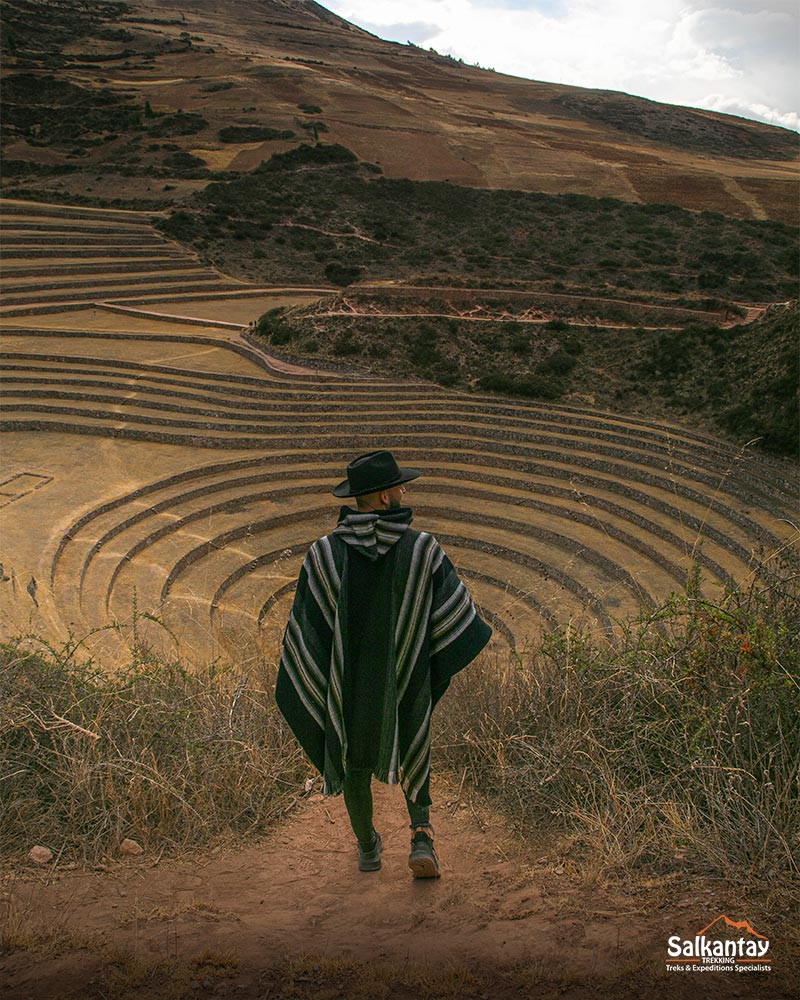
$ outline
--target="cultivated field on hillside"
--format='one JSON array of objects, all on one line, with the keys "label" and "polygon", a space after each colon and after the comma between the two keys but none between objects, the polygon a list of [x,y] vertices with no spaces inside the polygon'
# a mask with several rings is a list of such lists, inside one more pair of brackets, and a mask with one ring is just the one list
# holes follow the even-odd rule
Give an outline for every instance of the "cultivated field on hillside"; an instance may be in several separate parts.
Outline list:
[{"label": "cultivated field on hillside", "polygon": [[443,181],[469,187],[604,196],[642,203],[669,202],[694,210],[710,209],[743,219],[770,219],[796,224],[797,139],[791,131],[697,109],[676,108],[623,95],[519,79],[470,66],[434,53],[382,41],[317,6],[294,0],[237,0],[235,18],[222,0],[154,0],[86,5],[75,0],[4,0],[3,49],[4,194],[149,209],[179,204],[214,178],[245,175],[273,154],[319,138],[351,148],[364,161],[379,163],[388,178]]}]

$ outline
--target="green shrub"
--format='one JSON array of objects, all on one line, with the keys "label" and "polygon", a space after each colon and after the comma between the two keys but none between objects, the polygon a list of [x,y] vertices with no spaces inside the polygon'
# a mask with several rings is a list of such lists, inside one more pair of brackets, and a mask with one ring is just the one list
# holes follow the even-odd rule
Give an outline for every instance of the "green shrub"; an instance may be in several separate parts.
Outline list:
[{"label": "green shrub", "polygon": [[353,331],[348,328],[337,333],[333,341],[332,348],[333,354],[337,356],[348,356],[361,353],[361,346]]},{"label": "green shrub", "polygon": [[333,284],[343,286],[347,286],[358,280],[362,273],[362,269],[358,266],[354,265],[348,265],[333,261],[326,265],[324,273],[326,278]]},{"label": "green shrub", "polygon": [[176,240],[187,242],[192,242],[205,232],[204,219],[193,213],[183,210],[172,211],[170,216],[156,223],[156,227],[168,236]]},{"label": "green shrub", "polygon": [[164,166],[178,170],[193,169],[205,167],[207,161],[184,150],[183,150],[164,156]]},{"label": "green shrub", "polygon": [[436,329],[429,324],[423,322],[410,340],[407,351],[410,361],[423,370],[441,362],[442,358],[438,346],[438,335]]},{"label": "green shrub", "polygon": [[721,271],[703,270],[697,276],[697,287],[702,290],[720,288],[726,285],[728,280],[727,274]]},{"label": "green shrub", "polygon": [[442,359],[432,365],[429,373],[431,378],[439,384],[445,387],[451,387],[459,384],[462,380],[462,375],[461,370],[457,362],[451,359]]},{"label": "green shrub", "polygon": [[796,350],[791,350],[779,360],[779,372],[760,386],[757,390],[748,392],[742,401],[723,409],[720,419],[723,426],[740,439],[757,439],[763,449],[774,454],[796,457],[800,452],[800,408],[797,403],[800,390],[800,364]]},{"label": "green shrub", "polygon": [[232,81],[214,81],[205,85],[200,88],[201,92],[208,93],[216,93],[234,88],[238,85]]},{"label": "green shrub", "polygon": [[179,111],[173,114],[168,114],[158,118],[154,124],[148,126],[147,131],[149,135],[156,137],[162,137],[186,135],[194,134],[203,130],[208,127],[208,122],[199,113]]},{"label": "green shrub", "polygon": [[532,346],[530,335],[523,330],[519,330],[511,333],[508,340],[509,349],[515,354],[519,356],[525,355],[530,353]]},{"label": "green shrub", "polygon": [[328,126],[322,121],[318,120],[314,121],[299,122],[300,127],[305,131],[309,133],[316,139],[319,134],[329,132]]},{"label": "green shrub", "polygon": [[280,326],[273,328],[269,335],[270,343],[276,346],[285,345],[291,341],[293,334],[291,329],[285,326]]},{"label": "green shrub", "polygon": [[574,356],[578,356],[584,353],[585,348],[583,342],[576,336],[570,336],[563,341],[562,346],[563,350]]},{"label": "green shrub", "polygon": [[356,164],[358,160],[355,154],[341,145],[328,145],[320,143],[314,146],[302,144],[284,153],[277,153],[259,167],[259,171],[273,172],[277,171],[292,170],[307,166],[322,166],[336,164]]},{"label": "green shrub", "polygon": [[490,372],[480,378],[478,384],[480,389],[544,400],[554,400],[560,398],[564,390],[563,384],[556,379],[537,374],[520,377],[500,372]]},{"label": "green shrub", "polygon": [[292,139],[296,134],[289,130],[280,130],[264,126],[242,126],[231,125],[222,128],[217,135],[222,143],[238,143],[285,140]]},{"label": "green shrub", "polygon": [[270,343],[276,346],[287,344],[292,340],[294,332],[291,326],[286,320],[284,307],[276,307],[261,315],[255,325],[255,332],[257,336],[266,337]]},{"label": "green shrub", "polygon": [[542,374],[547,375],[564,376],[570,373],[577,363],[575,358],[572,354],[560,349],[543,361],[537,370]]}]

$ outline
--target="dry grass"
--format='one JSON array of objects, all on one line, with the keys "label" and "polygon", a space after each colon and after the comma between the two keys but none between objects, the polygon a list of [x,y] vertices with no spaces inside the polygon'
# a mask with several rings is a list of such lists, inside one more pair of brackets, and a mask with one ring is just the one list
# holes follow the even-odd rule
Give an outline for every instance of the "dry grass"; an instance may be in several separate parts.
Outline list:
[{"label": "dry grass", "polygon": [[188,961],[180,961],[137,957],[125,951],[114,952],[108,951],[102,957],[103,964],[97,975],[90,995],[110,1000],[143,1000],[157,997],[161,1000],[181,1000],[188,996],[207,996],[214,993],[216,987],[238,968],[239,960],[234,954],[205,951]]},{"label": "dry grass", "polygon": [[113,676],[90,662],[78,662],[78,644],[72,641],[59,650],[27,637],[3,647],[0,653],[0,700],[5,707],[0,720],[0,855],[21,858],[34,843],[48,845],[62,857],[94,860],[115,852],[123,839],[132,838],[146,848],[168,852],[205,843],[218,835],[259,833],[290,807],[308,770],[302,755],[273,702],[274,669],[252,665],[247,677],[212,665],[202,672],[190,673],[179,664],[157,660],[138,641],[134,630],[131,661]]},{"label": "dry grass", "polygon": [[321,996],[346,997],[350,1000],[380,1000],[394,998],[414,997],[423,1000],[460,1000],[467,996],[484,996],[488,983],[476,970],[456,961],[441,964],[416,961],[399,966],[393,963],[379,962],[367,962],[345,955],[322,955],[309,952],[300,954],[274,966],[270,971],[270,976],[279,982],[284,995],[308,998]]},{"label": "dry grass", "polygon": [[101,935],[74,929],[68,926],[72,916],[68,910],[62,911],[43,920],[40,916],[36,915],[30,902],[23,902],[12,892],[3,892],[0,896],[0,956],[22,949],[35,953],[46,955],[51,958],[78,950],[95,948],[101,945]]},{"label": "dry grass", "polygon": [[795,725],[800,707],[800,655],[797,582],[765,584],[761,579],[746,592],[730,592],[719,605],[701,599],[694,590],[672,598],[644,620],[627,623],[622,643],[613,651],[577,629],[565,627],[510,665],[482,660],[456,681],[438,716],[438,763],[464,775],[474,786],[495,796],[524,833],[546,825],[571,832],[578,857],[606,873],[681,873],[736,881],[740,885],[790,884],[800,876],[800,733]]},{"label": "dry grass", "polygon": [[[733,590],[717,605],[701,598],[697,579],[643,620],[625,622],[621,642],[615,649],[568,625],[507,663],[484,657],[458,678],[437,713],[434,768],[494,798],[525,834],[548,825],[572,840],[575,863],[602,873],[708,876],[745,886],[789,885],[800,877],[800,736],[796,724],[800,703],[797,582],[756,576],[747,590]],[[77,661],[76,644],[34,653],[30,638],[2,648],[0,698],[5,708],[0,723],[0,853],[20,860],[33,843],[44,843],[65,859],[113,854],[124,837],[131,837],[151,851],[172,852],[201,845],[218,836],[258,834],[290,808],[310,771],[273,701],[274,666],[253,663],[246,675],[212,667],[197,673],[157,659],[141,646],[139,625],[132,631],[131,661],[114,676]]]}]

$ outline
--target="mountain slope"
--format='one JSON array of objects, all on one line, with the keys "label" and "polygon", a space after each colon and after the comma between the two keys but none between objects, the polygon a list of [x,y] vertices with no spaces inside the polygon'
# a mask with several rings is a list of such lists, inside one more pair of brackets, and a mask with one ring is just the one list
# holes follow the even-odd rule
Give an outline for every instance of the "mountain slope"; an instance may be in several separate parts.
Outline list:
[{"label": "mountain slope", "polygon": [[[105,200],[121,197],[155,206],[173,203],[204,186],[211,172],[249,171],[272,154],[320,136],[353,150],[362,160],[378,163],[388,177],[448,181],[459,185],[557,193],[583,193],[645,203],[665,202],[742,217],[796,222],[797,136],[786,130],[710,112],[668,106],[620,94],[529,81],[471,67],[434,53],[383,41],[351,25],[314,3],[301,0],[179,0],[85,5],[72,0],[4,0],[5,181],[9,190]],[[76,112],[91,107],[89,119]]]}]

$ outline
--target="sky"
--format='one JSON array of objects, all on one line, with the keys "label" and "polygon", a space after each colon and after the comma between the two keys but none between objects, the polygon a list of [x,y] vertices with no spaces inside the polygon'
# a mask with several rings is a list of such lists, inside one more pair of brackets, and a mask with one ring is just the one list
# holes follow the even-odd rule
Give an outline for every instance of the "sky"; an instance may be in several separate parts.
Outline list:
[{"label": "sky", "polygon": [[710,109],[800,130],[798,52],[798,0],[322,0],[323,5],[342,17],[383,38],[428,48],[484,67],[530,79],[625,92],[663,102]]}]

